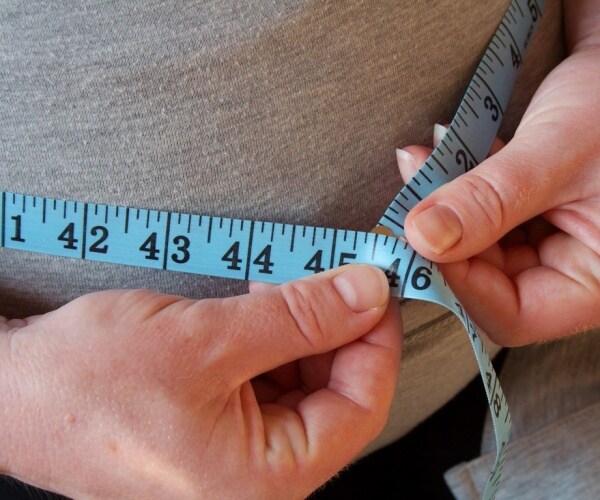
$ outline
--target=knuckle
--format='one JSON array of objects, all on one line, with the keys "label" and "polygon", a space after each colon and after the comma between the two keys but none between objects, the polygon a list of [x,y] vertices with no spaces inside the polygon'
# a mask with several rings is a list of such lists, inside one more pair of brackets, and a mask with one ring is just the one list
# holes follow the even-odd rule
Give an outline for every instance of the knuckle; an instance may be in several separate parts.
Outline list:
[{"label": "knuckle", "polygon": [[179,302],[180,298],[178,297],[152,292],[145,289],[126,291],[114,311],[117,321],[123,324],[137,325],[141,327],[146,327],[150,325],[160,325],[161,327],[169,323],[170,316],[169,312],[172,307]]},{"label": "knuckle", "polygon": [[[326,328],[321,313],[320,315],[321,306],[326,303],[325,298],[318,291],[315,287],[311,287],[302,282],[295,282],[281,287],[281,295],[286,309],[296,331],[312,348],[321,345],[326,337]],[[319,312],[314,309],[319,307]]]},{"label": "knuckle", "polygon": [[472,175],[465,175],[463,180],[467,197],[471,204],[473,204],[476,215],[480,218],[482,217],[487,227],[492,230],[499,230],[504,227],[506,210],[505,209],[505,203],[498,187],[489,179],[473,171]]}]

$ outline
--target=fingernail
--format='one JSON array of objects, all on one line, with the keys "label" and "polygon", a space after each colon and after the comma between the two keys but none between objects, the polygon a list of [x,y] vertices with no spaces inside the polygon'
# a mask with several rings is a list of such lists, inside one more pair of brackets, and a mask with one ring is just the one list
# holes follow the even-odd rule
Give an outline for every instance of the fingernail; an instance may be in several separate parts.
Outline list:
[{"label": "fingernail", "polygon": [[402,149],[396,148],[396,154],[397,162],[400,173],[404,182],[408,182],[415,174],[418,170],[418,168],[415,157],[410,153]]},{"label": "fingernail", "polygon": [[448,129],[444,126],[440,124],[436,124],[434,125],[433,134],[433,146],[436,147],[442,139],[446,133]]},{"label": "fingernail", "polygon": [[388,227],[383,225],[379,225],[377,226],[370,231],[373,233],[380,234],[388,236],[394,236],[394,234],[392,230]]},{"label": "fingernail", "polygon": [[412,220],[412,228],[416,231],[416,236],[422,240],[431,250],[437,254],[442,254],[457,243],[461,239],[463,232],[462,226],[460,220],[453,210],[443,205],[434,205],[418,214]]},{"label": "fingernail", "polygon": [[367,310],[385,305],[387,303],[389,292],[389,287],[387,279],[384,273],[377,268],[367,265],[352,265],[333,278],[333,285],[343,300],[350,309],[356,312],[363,312]]}]

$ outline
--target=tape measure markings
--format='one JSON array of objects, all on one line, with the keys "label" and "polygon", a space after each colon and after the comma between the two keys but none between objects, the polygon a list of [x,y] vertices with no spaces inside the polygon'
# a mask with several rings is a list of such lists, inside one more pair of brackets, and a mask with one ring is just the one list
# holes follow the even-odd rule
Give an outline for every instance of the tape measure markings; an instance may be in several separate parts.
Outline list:
[{"label": "tape measure markings", "polygon": [[[88,260],[237,279],[254,280],[276,283],[286,282],[352,262],[371,264],[385,271],[393,296],[425,300],[440,304],[455,314],[464,325],[479,368],[491,413],[496,443],[496,457],[483,493],[483,499],[494,498],[502,476],[511,420],[506,399],[483,343],[474,325],[444,279],[438,266],[418,255],[407,243],[386,235],[348,230],[219,217],[55,199],[3,191],[0,212],[2,247]],[[411,208],[437,188],[479,164],[487,155],[496,135],[532,33],[541,16],[545,2],[540,0],[512,0],[482,57],[448,130],[422,167],[392,201],[379,222],[401,237],[404,232],[404,219]]]},{"label": "tape measure markings", "polygon": [[[409,211],[434,189],[472,169],[485,158],[496,136],[518,73],[523,61],[523,56],[537,22],[540,18],[545,1],[527,0],[526,9],[530,15],[528,19],[519,1],[511,2],[481,60],[452,121],[446,133],[418,173],[403,188],[378,223],[388,227],[399,236],[404,235],[404,220]],[[502,408],[506,408],[506,399],[498,383],[491,361],[482,348],[478,350],[476,344],[481,342],[472,323],[465,315],[457,300],[453,311],[462,318],[469,335],[478,363],[490,409],[496,442],[496,457],[483,494],[483,498],[494,498],[497,491],[504,465],[504,453],[510,430],[510,413],[506,411],[504,419],[499,418]],[[424,192],[419,176],[426,168],[437,175]],[[396,210],[393,206],[399,206],[401,210]],[[449,308],[453,310],[451,298]],[[505,59],[512,64],[504,64]]]},{"label": "tape measure markings", "polygon": [[393,296],[430,300],[445,306],[455,313],[465,325],[479,364],[486,369],[491,401],[495,401],[496,417],[503,411],[508,419],[508,408],[503,399],[499,399],[495,371],[474,326],[452,293],[436,265],[420,256],[405,243],[391,236],[355,231],[234,219],[112,206],[44,198],[41,209],[36,197],[3,191],[1,217],[4,246],[10,249],[25,250],[76,258],[193,273],[240,279],[248,279],[279,283],[303,277],[351,262],[357,262],[375,265],[385,270]]},{"label": "tape measure markings", "polygon": [[[445,136],[426,161],[425,166],[438,175],[433,179],[425,175],[422,168],[395,198],[400,210],[393,209],[390,205],[378,223],[390,227],[401,236],[404,231],[404,220],[409,210],[436,188],[472,169],[486,157],[492,144],[509,101],[512,89],[523,60],[523,56],[535,27],[540,18],[545,1],[526,0],[522,9],[519,1],[512,1],[486,49]],[[423,177],[433,181],[424,186],[420,181]]]},{"label": "tape measure markings", "polygon": [[[406,243],[390,236],[367,232],[216,217],[78,202],[41,197],[42,206],[50,206],[47,210],[40,209],[39,197],[3,191],[2,217],[5,248],[97,261],[238,279],[256,279],[278,283],[306,276],[352,262],[370,263],[386,270],[393,268],[402,276],[400,283],[410,282],[410,271],[418,256]],[[411,277],[417,294],[426,287],[419,284],[434,271],[421,272]],[[418,266],[433,269],[433,264],[423,259]],[[408,264],[400,267],[396,261]],[[399,289],[394,295],[402,295]]]}]

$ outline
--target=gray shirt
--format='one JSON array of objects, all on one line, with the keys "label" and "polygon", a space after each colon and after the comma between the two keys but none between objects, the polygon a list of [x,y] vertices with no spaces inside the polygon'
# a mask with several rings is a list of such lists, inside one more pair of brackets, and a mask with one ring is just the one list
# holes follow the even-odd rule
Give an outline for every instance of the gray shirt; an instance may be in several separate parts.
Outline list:
[{"label": "gray shirt", "polygon": [[[509,0],[378,1],[268,0],[258,2],[226,0],[110,2],[80,1],[21,2],[9,0],[0,4],[0,185],[3,190],[76,200],[196,213],[365,230],[371,229],[401,186],[394,149],[411,143],[430,144],[433,123],[450,121],[468,82]],[[111,288],[148,288],[195,298],[243,293],[245,283],[162,271],[64,259],[4,249],[0,251],[0,314],[16,316],[47,311],[87,292]],[[403,304],[405,335],[401,377],[385,431],[369,450],[391,441],[410,430],[460,390],[477,372],[461,325],[446,311],[434,305],[408,301]],[[509,139],[538,84],[563,56],[560,0],[548,0],[546,14],[533,39],[503,124],[502,137]]]},{"label": "gray shirt", "polygon": [[[0,8],[0,183],[4,190],[92,202],[364,230],[371,229],[402,184],[395,163],[394,148],[411,143],[430,144],[433,123],[450,120],[481,55],[509,0],[412,2],[374,0],[343,2],[293,0],[252,2],[235,0],[179,2],[174,1],[104,2],[87,1],[3,2]],[[64,259],[2,250],[0,272],[1,314],[14,315],[45,311],[87,292],[100,289],[144,287],[194,297],[219,296],[243,292],[244,283]],[[502,131],[506,139],[511,133],[537,85],[561,55],[559,2],[549,1],[548,13],[532,46]]]}]

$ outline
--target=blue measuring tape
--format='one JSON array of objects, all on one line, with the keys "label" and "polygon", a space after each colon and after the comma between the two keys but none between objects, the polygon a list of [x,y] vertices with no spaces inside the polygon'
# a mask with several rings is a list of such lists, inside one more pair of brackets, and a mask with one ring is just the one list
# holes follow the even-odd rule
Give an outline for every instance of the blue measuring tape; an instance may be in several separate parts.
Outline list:
[{"label": "blue measuring tape", "polygon": [[[483,499],[493,499],[499,487],[511,422],[508,406],[493,366],[473,323],[447,284],[436,265],[420,256],[405,241],[384,234],[227,218],[71,201],[2,191],[0,214],[2,247],[89,260],[229,278],[277,283],[293,280],[352,262],[374,265],[385,270],[393,296],[431,301],[446,307],[459,317],[468,334],[484,384],[492,418],[496,442],[496,457],[483,493]],[[531,36],[542,14],[545,0],[512,0],[480,62],[446,134],[419,171],[394,199],[378,223],[398,236],[404,235],[404,221],[408,211],[435,189],[473,168],[485,158],[496,135]]]}]

